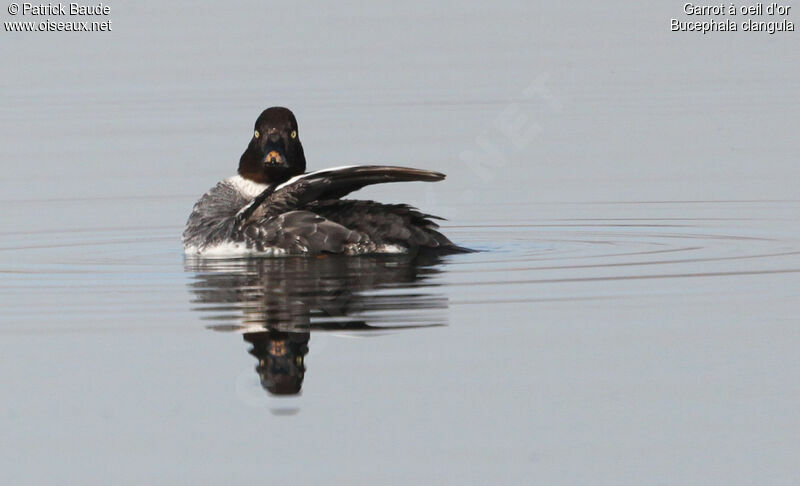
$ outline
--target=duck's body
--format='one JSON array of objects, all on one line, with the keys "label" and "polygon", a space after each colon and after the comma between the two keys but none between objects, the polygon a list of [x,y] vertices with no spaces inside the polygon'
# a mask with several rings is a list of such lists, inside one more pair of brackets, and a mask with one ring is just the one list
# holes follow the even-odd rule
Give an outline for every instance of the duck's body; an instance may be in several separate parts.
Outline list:
[{"label": "duck's body", "polygon": [[[286,256],[290,255],[402,253],[424,251],[447,253],[465,251],[437,231],[436,217],[423,214],[408,205],[339,199],[367,185],[387,182],[443,180],[445,175],[436,172],[391,166],[351,166],[305,173],[305,161],[297,135],[293,114],[284,108],[270,108],[264,112],[257,122],[253,140],[240,161],[239,175],[223,180],[201,197],[194,207],[183,235],[183,244],[187,254],[206,256],[238,256],[245,255]],[[283,145],[269,125],[279,125],[281,120],[287,119]],[[270,141],[259,143],[260,133],[270,134]],[[261,125],[268,125],[261,133]]]}]

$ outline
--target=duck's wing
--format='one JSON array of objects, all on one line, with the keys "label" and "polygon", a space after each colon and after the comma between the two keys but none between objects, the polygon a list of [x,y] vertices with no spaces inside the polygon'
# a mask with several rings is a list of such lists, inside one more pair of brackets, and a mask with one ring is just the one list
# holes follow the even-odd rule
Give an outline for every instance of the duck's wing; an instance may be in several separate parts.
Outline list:
[{"label": "duck's wing", "polygon": [[331,199],[337,199],[368,185],[383,183],[418,181],[433,182],[443,180],[445,175],[435,171],[393,166],[348,166],[338,168],[326,169],[297,176],[277,186],[268,188],[240,211],[236,217],[239,224],[243,224],[253,216],[260,218],[274,216],[289,211],[301,208],[313,201]]},{"label": "duck's wing", "polygon": [[419,181],[434,182],[443,180],[445,175],[436,171],[394,166],[371,166],[350,166],[321,170],[297,176],[284,183],[277,186],[275,192],[290,193],[307,201],[319,199],[337,199],[368,185],[382,183]]}]

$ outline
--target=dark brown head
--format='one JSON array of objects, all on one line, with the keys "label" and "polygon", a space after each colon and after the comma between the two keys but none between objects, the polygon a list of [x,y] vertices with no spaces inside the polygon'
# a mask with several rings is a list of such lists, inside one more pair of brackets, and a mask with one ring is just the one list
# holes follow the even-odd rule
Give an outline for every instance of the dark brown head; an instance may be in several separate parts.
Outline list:
[{"label": "dark brown head", "polygon": [[297,122],[293,114],[289,109],[281,107],[272,107],[263,111],[256,121],[252,138],[247,148],[241,156],[238,171],[242,177],[260,183],[278,183],[283,182],[294,176],[304,173],[306,168],[306,163],[302,146],[299,138]]}]

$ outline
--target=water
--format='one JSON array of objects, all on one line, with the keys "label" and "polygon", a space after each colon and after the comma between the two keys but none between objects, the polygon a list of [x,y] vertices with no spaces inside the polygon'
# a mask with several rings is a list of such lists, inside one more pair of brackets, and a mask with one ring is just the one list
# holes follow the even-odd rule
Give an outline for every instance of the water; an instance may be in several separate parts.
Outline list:
[{"label": "water", "polygon": [[[0,473],[3,484],[238,484],[264,478],[295,483],[409,484],[797,484],[798,466],[800,227],[796,127],[800,119],[797,36],[787,34],[695,36],[665,32],[681,5],[582,4],[535,6],[526,3],[369,6],[344,3],[331,12],[314,5],[274,6],[270,23],[259,2],[204,12],[185,3],[112,5],[114,31],[111,35],[5,34],[1,54],[10,71],[1,81],[0,179],[0,365],[4,371]],[[395,163],[444,171],[446,182],[378,186],[356,193],[359,197],[406,202],[448,218],[442,229],[455,242],[481,251],[432,259],[397,257],[207,260],[184,259],[180,245],[181,228],[195,199],[218,180],[231,174],[259,111],[271,103],[289,105],[297,115],[310,169],[357,163]],[[709,56],[737,62],[708,62]]]}]

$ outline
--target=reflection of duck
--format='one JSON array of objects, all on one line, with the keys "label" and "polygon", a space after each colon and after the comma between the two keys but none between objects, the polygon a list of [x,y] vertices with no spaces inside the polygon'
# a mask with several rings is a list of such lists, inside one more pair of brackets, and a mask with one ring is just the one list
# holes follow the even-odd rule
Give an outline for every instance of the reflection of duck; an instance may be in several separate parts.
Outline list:
[{"label": "reflection of duck", "polygon": [[227,260],[187,259],[186,269],[197,274],[190,286],[198,311],[208,314],[207,318],[219,322],[208,327],[215,330],[242,333],[245,341],[252,344],[251,354],[258,359],[257,371],[263,387],[273,395],[299,394],[305,372],[304,360],[313,331],[347,331],[394,330],[445,325],[444,316],[438,313],[447,307],[445,297],[430,291],[436,287],[425,281],[440,271],[436,265],[441,260],[437,257],[373,256],[354,258],[331,256],[322,258],[245,259]]}]

